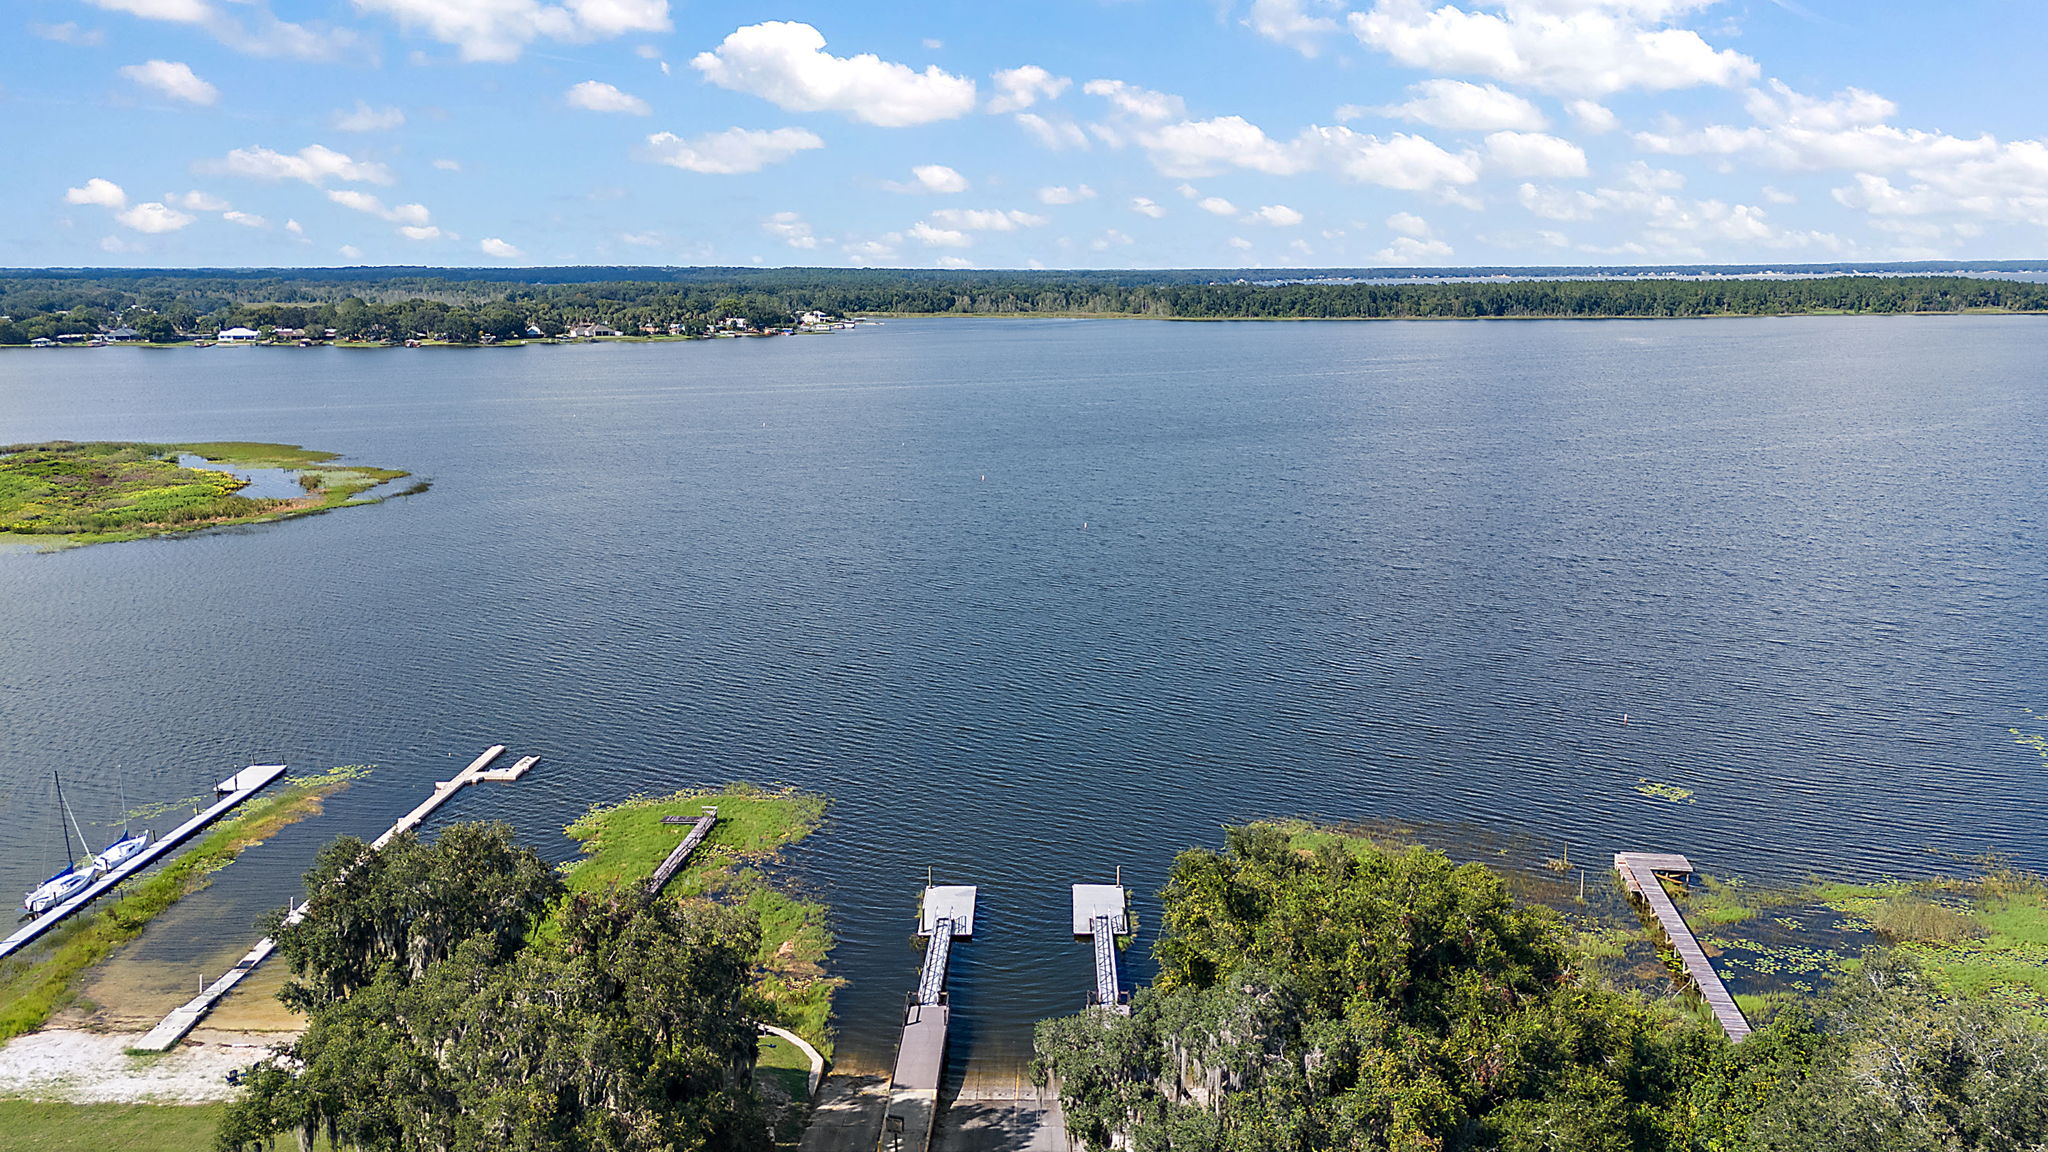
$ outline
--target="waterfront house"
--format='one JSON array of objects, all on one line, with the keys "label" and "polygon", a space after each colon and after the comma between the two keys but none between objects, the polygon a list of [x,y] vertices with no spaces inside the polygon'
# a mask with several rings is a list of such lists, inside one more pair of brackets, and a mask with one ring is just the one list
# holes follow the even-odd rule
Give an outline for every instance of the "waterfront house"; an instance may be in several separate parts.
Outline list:
[{"label": "waterfront house", "polygon": [[252,329],[240,326],[221,330],[216,337],[220,344],[255,344],[260,334]]},{"label": "waterfront house", "polygon": [[140,336],[136,329],[123,326],[104,333],[104,338],[110,342],[129,342],[135,340]]}]

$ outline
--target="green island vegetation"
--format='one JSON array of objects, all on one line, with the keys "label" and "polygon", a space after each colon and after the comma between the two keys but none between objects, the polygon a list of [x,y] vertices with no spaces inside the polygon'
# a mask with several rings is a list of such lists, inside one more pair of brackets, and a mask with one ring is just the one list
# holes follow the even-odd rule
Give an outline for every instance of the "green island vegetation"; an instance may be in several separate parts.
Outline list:
[{"label": "green island vegetation", "polygon": [[[780,849],[813,832],[823,820],[826,798],[789,789],[770,790],[737,782],[715,790],[689,790],[662,797],[636,797],[615,806],[594,808],[567,828],[568,835],[582,843],[584,856],[569,866],[564,877],[571,892],[596,892],[613,885],[628,885],[648,878],[676,845],[685,826],[662,824],[663,816],[697,818],[705,806],[716,806],[719,819],[686,868],[671,879],[664,895],[708,899],[740,907],[759,925],[760,945],[755,958],[758,994],[776,1008],[769,1021],[800,1035],[829,1058],[832,1048],[829,1024],[832,993],[842,982],[824,975],[824,963],[832,944],[825,906],[798,898],[762,870]],[[795,1067],[809,1069],[808,1059],[797,1053]],[[775,1041],[791,1053],[795,1047]]]},{"label": "green island vegetation", "polygon": [[[279,998],[309,1018],[306,1032],[248,1073],[245,1092],[223,1113],[216,1146],[222,1150],[268,1148],[282,1135],[367,1150],[466,1152],[473,1150],[764,1150],[798,1137],[806,1113],[793,1045],[760,1043],[754,1021],[772,1022],[823,1039],[831,985],[817,969],[828,944],[821,909],[776,895],[759,870],[773,850],[810,832],[823,816],[820,798],[739,786],[593,809],[571,829],[590,854],[562,870],[553,869],[499,824],[457,824],[431,843],[403,834],[380,851],[347,836],[325,848],[305,878],[310,897],[303,920],[271,925],[291,974]],[[646,894],[643,881],[685,831],[660,819],[717,803],[722,818],[704,853],[657,898]]]},{"label": "green island vegetation", "polygon": [[282,828],[319,813],[326,799],[369,771],[366,766],[338,766],[324,774],[290,778],[282,791],[252,799],[157,871],[126,881],[97,908],[85,909],[29,947],[0,963],[0,1042],[41,1027],[53,1014],[74,1000],[81,975],[141,933],[148,923],[180,900],[208,885],[213,874],[234,861],[241,852],[274,836]]},{"label": "green island vegetation", "polygon": [[[1640,931],[1569,923],[1557,910],[1515,899],[1503,874],[1429,849],[1296,824],[1259,824],[1228,830],[1224,849],[1183,852],[1169,875],[1157,981],[1136,993],[1129,1017],[1093,1010],[1040,1023],[1034,1075],[1057,1084],[1071,1132],[1085,1147],[1190,1152],[1355,1150],[1546,1152],[2023,1152],[2048,1144],[2048,1023],[2002,997],[1972,995],[1908,943],[1870,949],[1815,996],[1772,1000],[1754,1035],[1737,1045],[1681,999],[1618,986],[1599,975]],[[1893,915],[1903,931],[1946,931],[1947,920],[1911,905]]]},{"label": "green island vegetation", "polygon": [[[60,441],[0,447],[0,534],[58,547],[132,540],[200,529],[286,519],[380,500],[361,494],[378,485],[410,474],[399,470],[333,463],[338,455],[291,445],[238,442],[179,444]],[[231,472],[179,463],[192,457],[229,467],[293,470],[304,493],[299,497],[257,499],[236,494],[251,482]],[[399,495],[425,491],[422,483]]]},{"label": "green island vegetation", "polygon": [[560,338],[575,324],[603,324],[628,339],[708,336],[723,331],[726,319],[745,319],[755,331],[789,325],[805,311],[837,315],[1117,316],[1190,319],[1421,319],[1765,316],[1792,314],[1934,314],[2048,311],[2048,285],[1983,275],[2031,270],[2035,265],[1980,262],[1966,265],[1798,265],[1801,276],[1734,279],[1780,269],[1772,266],[1568,269],[1309,269],[1267,272],[1252,281],[1242,269],[1159,271],[986,271],[801,268],[566,268],[507,270],[378,268],[306,270],[47,270],[0,275],[0,346],[111,337],[155,344],[186,343],[239,325],[280,341],[353,345],[521,343],[530,338]]}]

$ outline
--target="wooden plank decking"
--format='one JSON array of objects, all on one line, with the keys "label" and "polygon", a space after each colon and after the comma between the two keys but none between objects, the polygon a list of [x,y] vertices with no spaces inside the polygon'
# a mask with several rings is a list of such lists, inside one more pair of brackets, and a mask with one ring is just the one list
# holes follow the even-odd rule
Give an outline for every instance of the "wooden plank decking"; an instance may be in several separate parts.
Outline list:
[{"label": "wooden plank decking", "polygon": [[1715,970],[1684,919],[1656,876],[1660,872],[1688,874],[1693,870],[1687,858],[1676,854],[1616,853],[1615,866],[1627,890],[1648,905],[1699,992],[1730,1039],[1740,1042],[1753,1030]]},{"label": "wooden plank decking", "polygon": [[[135,1048],[146,1051],[167,1051],[174,1047],[208,1015],[212,1009],[276,950],[275,939],[265,936],[237,964],[193,999],[167,1015]],[[488,769],[488,765],[505,751],[504,745],[493,745],[449,781],[437,782],[430,797],[372,842],[372,851],[380,850],[400,833],[414,828],[461,789],[479,781],[515,782],[537,763],[539,756],[524,756],[508,768]],[[304,918],[306,905],[299,905],[286,917],[285,924],[294,926]]]},{"label": "wooden plank decking", "polygon": [[285,765],[265,765],[246,768],[216,785],[216,802],[152,843],[139,854],[97,879],[82,891],[36,918],[0,942],[0,957],[4,957],[33,941],[129,877],[142,871],[178,847],[208,825],[283,775],[287,770]]},{"label": "wooden plank decking", "polygon": [[[692,829],[654,872],[647,883],[647,889],[650,895],[658,895],[674,874],[683,866],[709,833],[717,821],[717,810],[715,806],[705,806],[703,815],[697,819]],[[663,822],[667,824],[671,818],[663,817]]]}]

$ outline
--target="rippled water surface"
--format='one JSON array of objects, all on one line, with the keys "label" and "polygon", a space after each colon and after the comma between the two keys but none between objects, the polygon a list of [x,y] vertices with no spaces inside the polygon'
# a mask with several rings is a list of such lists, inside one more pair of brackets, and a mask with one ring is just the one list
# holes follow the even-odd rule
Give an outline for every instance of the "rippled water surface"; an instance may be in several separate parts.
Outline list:
[{"label": "rippled water surface", "polygon": [[[776,340],[445,351],[103,349],[0,353],[0,438],[293,441],[432,478],[430,494],[280,525],[50,554],[0,550],[0,891],[40,880],[57,854],[47,779],[60,768],[85,820],[112,817],[121,765],[131,797],[187,797],[248,762],[378,765],[325,813],[248,855],[178,917],[191,941],[153,934],[156,961],[216,974],[329,836],[377,832],[487,743],[545,757],[526,781],[472,788],[440,818],[504,818],[559,858],[562,825],[593,801],[739,778],[791,782],[835,796],[830,826],[790,856],[790,873],[836,908],[843,1057],[878,1063],[918,958],[907,937],[924,876],[983,886],[979,938],[955,953],[963,1051],[1010,1060],[1028,1043],[1029,1021],[1079,1004],[1090,959],[1066,934],[1066,885],[1123,874],[1140,894],[1157,889],[1172,852],[1218,841],[1220,823],[1267,815],[1454,821],[1562,842],[1589,861],[1621,848],[1685,851],[1707,870],[1763,876],[1914,872],[1929,851],[2001,851],[2048,868],[2041,761],[2006,733],[2042,705],[2048,328],[2033,318],[1564,323],[1195,324],[949,320]],[[1644,781],[1692,791],[1689,803],[1640,793]]]}]

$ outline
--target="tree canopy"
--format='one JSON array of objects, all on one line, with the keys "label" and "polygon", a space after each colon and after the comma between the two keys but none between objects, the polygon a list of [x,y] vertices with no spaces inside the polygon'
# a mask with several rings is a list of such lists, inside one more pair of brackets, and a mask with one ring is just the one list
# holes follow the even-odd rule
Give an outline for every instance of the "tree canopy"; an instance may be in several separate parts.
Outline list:
[{"label": "tree canopy", "polygon": [[302,920],[277,930],[295,977],[289,999],[309,1010],[309,1028],[276,1059],[258,1066],[225,1117],[218,1144],[225,1151],[265,1147],[284,1132],[374,1152],[685,1152],[768,1148],[766,1119],[751,1083],[760,1006],[752,982],[757,929],[742,912],[702,901],[658,900],[629,887],[564,897],[550,869],[499,825],[455,825],[431,846],[403,836],[378,853],[347,839],[325,851],[307,880],[315,895]]},{"label": "tree canopy", "polygon": [[2000,1004],[1946,998],[1903,960],[1877,952],[1814,1014],[1786,1009],[1738,1046],[1705,1021],[1639,995],[1605,988],[1578,970],[1557,915],[1513,900],[1496,874],[1421,848],[1395,851],[1337,838],[1298,839],[1278,826],[1231,829],[1223,851],[1193,850],[1178,858],[1167,889],[1158,981],[1136,995],[1129,1018],[1096,1009],[1039,1025],[1037,1073],[1058,1082],[1070,1129],[1086,1147],[1156,1152],[1304,1152],[1339,1149],[1448,1152],[2029,1152],[2048,1143],[2048,1034],[2037,1021]]}]

